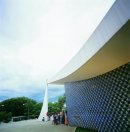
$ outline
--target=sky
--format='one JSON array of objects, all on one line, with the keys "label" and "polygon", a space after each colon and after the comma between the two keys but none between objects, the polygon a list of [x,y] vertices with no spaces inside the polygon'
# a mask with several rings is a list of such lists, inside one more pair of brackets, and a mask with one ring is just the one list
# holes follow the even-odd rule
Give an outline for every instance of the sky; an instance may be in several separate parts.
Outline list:
[{"label": "sky", "polygon": [[[45,85],[45,80],[49,78],[55,74],[67,64],[72,58],[80,49],[84,44],[90,36],[101,21],[115,0],[52,0],[0,0],[0,101],[4,100],[8,98],[24,96],[29,97],[38,101],[39,102],[43,101]],[[52,102],[56,101],[58,97],[63,95],[65,93],[64,86],[53,85],[49,85],[49,101]]]}]

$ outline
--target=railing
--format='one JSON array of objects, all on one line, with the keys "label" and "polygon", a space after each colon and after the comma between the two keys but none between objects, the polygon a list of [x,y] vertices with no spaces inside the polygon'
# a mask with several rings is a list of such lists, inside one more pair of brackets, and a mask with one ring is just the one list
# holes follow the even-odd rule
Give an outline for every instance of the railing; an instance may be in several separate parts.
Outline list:
[{"label": "railing", "polygon": [[[12,117],[11,121],[14,122],[25,120],[28,120],[28,117],[26,116],[19,116],[15,117]],[[35,115],[31,115],[30,114],[29,119],[34,119],[38,118],[38,115],[33,116]]]}]

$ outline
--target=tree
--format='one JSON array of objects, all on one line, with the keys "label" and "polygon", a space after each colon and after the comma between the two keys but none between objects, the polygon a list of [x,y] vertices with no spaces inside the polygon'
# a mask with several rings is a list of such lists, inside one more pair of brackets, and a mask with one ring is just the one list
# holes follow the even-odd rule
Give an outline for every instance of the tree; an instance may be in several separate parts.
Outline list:
[{"label": "tree", "polygon": [[65,96],[61,96],[58,98],[58,102],[52,103],[48,103],[48,113],[51,115],[55,113],[57,113],[61,112],[66,100]]},{"label": "tree", "polygon": [[53,103],[48,103],[48,111],[49,115],[51,115],[55,113],[59,113],[61,111],[60,108],[59,103],[57,102]]},{"label": "tree", "polygon": [[[2,121],[6,122],[10,121],[11,117],[21,116],[25,116],[29,118],[35,118],[39,116],[42,106],[42,103],[38,103],[35,101],[26,97],[16,97],[18,98],[13,98],[5,100],[2,102],[0,102],[0,122]],[[48,112],[50,115],[54,113],[58,113],[62,111],[63,106],[65,103],[65,96],[60,96],[62,97],[59,97],[57,102],[53,103],[49,103],[48,106]]]},{"label": "tree", "polygon": [[58,101],[59,105],[61,111],[66,101],[66,97],[65,96],[61,96],[58,98]]},{"label": "tree", "polygon": [[4,119],[4,112],[0,112],[0,124]]},{"label": "tree", "polygon": [[38,117],[41,111],[41,109],[43,104],[41,103],[37,103],[36,105],[35,103],[33,110],[32,111],[32,115],[36,115],[34,116],[38,118]]},{"label": "tree", "polygon": [[8,113],[4,112],[0,112],[0,123],[3,122],[7,123],[11,121],[12,113],[10,112]]},{"label": "tree", "polygon": [[[34,106],[37,102],[31,99],[24,97],[17,97],[19,98],[14,98],[8,99],[2,102],[1,101],[1,105],[3,105],[2,109],[0,111],[8,113],[11,112],[12,114],[12,116],[20,116],[27,115],[27,107],[30,107],[30,115],[32,110],[33,110]],[[22,105],[25,104],[27,105]]]}]

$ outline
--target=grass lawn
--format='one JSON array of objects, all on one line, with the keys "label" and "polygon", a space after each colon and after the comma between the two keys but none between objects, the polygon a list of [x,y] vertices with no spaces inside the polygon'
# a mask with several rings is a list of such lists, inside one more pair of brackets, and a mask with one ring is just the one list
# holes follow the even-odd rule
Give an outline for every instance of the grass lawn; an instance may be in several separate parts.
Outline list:
[{"label": "grass lawn", "polygon": [[75,131],[76,132],[98,132],[96,130],[85,128],[77,127]]}]

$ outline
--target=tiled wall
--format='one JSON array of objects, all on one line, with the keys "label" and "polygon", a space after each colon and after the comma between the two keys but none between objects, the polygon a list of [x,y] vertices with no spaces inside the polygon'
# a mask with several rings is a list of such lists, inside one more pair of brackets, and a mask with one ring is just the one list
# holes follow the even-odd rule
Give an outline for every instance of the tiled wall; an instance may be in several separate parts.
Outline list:
[{"label": "tiled wall", "polygon": [[112,71],[100,76],[95,77],[91,79],[81,81],[77,82],[65,83],[66,100],[67,106],[67,111],[69,122],[72,125],[88,128],[92,128],[96,129],[100,132],[130,132],[130,63],[128,63]]}]

